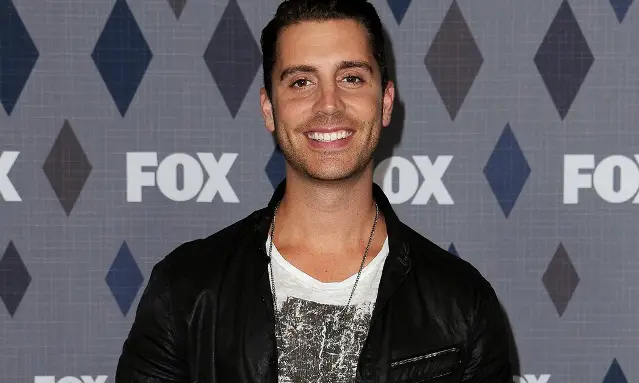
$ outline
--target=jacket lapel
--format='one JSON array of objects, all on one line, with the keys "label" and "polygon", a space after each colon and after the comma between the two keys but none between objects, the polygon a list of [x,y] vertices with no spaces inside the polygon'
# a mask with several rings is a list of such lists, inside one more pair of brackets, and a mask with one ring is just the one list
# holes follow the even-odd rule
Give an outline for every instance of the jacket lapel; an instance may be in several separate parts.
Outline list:
[{"label": "jacket lapel", "polygon": [[409,246],[409,242],[405,237],[405,230],[404,226],[395,213],[389,201],[383,191],[377,184],[373,184],[373,196],[380,209],[383,214],[386,221],[386,226],[389,243],[389,253],[386,261],[383,270],[377,297],[371,321],[374,321],[383,308],[385,304],[399,286],[403,282],[411,268],[411,264]]},{"label": "jacket lapel", "polygon": [[252,327],[249,334],[245,334],[245,340],[251,344],[246,344],[253,359],[251,367],[257,372],[256,381],[263,382],[277,382],[277,353],[275,331],[273,294],[271,290],[268,269],[270,260],[266,251],[266,241],[274,211],[275,204],[283,197],[283,185],[280,185],[274,193],[271,201],[267,207],[254,213],[253,234],[246,239],[251,241],[250,247],[256,256],[248,267],[251,273],[250,278],[253,284],[257,307],[246,315],[251,316]]}]

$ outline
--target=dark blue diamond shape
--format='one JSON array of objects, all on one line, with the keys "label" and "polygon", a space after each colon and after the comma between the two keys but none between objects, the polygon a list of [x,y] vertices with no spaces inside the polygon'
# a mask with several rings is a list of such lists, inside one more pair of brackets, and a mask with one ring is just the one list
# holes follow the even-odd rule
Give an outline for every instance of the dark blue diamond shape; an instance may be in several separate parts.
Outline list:
[{"label": "dark blue diamond shape", "polygon": [[117,0],[94,49],[91,56],[105,83],[121,115],[125,115],[134,97],[153,56],[151,51],[138,25],[125,0]]},{"label": "dark blue diamond shape", "polygon": [[233,118],[236,116],[261,64],[261,50],[257,44],[236,0],[230,0],[204,54],[204,60],[219,89],[226,104]]},{"label": "dark blue diamond shape", "polygon": [[275,189],[280,182],[285,178],[285,158],[279,147],[276,147],[271,156],[265,168],[265,171],[274,189]]},{"label": "dark blue diamond shape", "polygon": [[535,56],[534,61],[557,110],[562,120],[565,118],[586,76],[594,61],[594,57],[567,0],[563,1],[546,34]]},{"label": "dark blue diamond shape", "polygon": [[458,251],[457,250],[453,243],[451,243],[448,249],[448,252],[458,257],[459,257]]},{"label": "dark blue diamond shape", "polygon": [[634,0],[610,0],[610,2],[612,6],[619,23],[623,22],[629,8],[632,4]]},{"label": "dark blue diamond shape", "polygon": [[389,6],[399,26],[402,22],[404,17],[412,1],[413,0],[387,0]]},{"label": "dark blue diamond shape", "polygon": [[612,363],[604,378],[603,383],[628,383],[628,381],[616,358],[614,358]]},{"label": "dark blue diamond shape", "polygon": [[0,298],[4,303],[11,317],[13,317],[26,292],[27,289],[31,282],[31,277],[18,252],[12,241],[10,242],[0,261]]},{"label": "dark blue diamond shape", "polygon": [[531,171],[529,166],[517,141],[509,124],[507,124],[502,133],[484,169],[484,174],[503,212],[507,219],[515,204]]},{"label": "dark blue diamond shape", "polygon": [[40,54],[32,41],[24,24],[11,0],[0,0],[0,100],[7,114],[11,114],[19,98]]},{"label": "dark blue diamond shape", "polygon": [[131,253],[125,241],[121,247],[105,279],[123,315],[126,316],[142,284],[144,278],[139,269],[136,262]]}]

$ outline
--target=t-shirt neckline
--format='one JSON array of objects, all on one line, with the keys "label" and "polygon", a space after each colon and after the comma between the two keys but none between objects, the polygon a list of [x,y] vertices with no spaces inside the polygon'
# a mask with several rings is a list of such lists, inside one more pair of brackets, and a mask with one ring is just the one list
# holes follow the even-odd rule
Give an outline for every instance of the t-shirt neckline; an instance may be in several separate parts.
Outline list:
[{"label": "t-shirt neckline", "polygon": [[[345,288],[348,285],[352,285],[355,281],[357,277],[357,272],[342,281],[330,282],[323,282],[307,274],[299,269],[288,261],[280,254],[275,245],[273,245],[272,252],[273,261],[275,261],[291,275],[305,284],[318,289],[333,289],[337,290]],[[383,246],[373,259],[363,269],[360,278],[367,276],[378,269],[379,263],[383,262],[389,250],[388,243],[388,236],[386,236]],[[270,245],[270,236],[268,236],[266,244],[266,248],[268,249]]]}]

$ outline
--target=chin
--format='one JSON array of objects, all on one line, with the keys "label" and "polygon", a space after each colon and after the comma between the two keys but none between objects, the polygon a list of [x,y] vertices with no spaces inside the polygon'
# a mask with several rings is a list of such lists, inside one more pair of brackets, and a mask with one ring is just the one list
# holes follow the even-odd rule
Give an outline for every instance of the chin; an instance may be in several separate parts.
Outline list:
[{"label": "chin", "polygon": [[[306,178],[321,181],[337,181],[351,179],[356,177],[365,171],[372,158],[372,156],[350,154],[330,157],[323,156],[306,155],[292,151],[284,151],[284,156],[286,157],[288,165],[297,173]],[[362,160],[365,157],[370,159],[367,161]]]},{"label": "chin", "polygon": [[303,173],[310,178],[315,180],[324,181],[339,181],[344,180],[351,179],[361,173],[363,170],[356,166],[352,166],[346,167],[342,166],[336,167],[326,166],[322,168],[312,167],[304,169]]},{"label": "chin", "polygon": [[311,174],[307,174],[313,179],[319,181],[340,181],[345,180],[350,178],[354,175],[353,174],[345,173],[339,174],[333,173],[335,174],[317,174],[309,173]]}]

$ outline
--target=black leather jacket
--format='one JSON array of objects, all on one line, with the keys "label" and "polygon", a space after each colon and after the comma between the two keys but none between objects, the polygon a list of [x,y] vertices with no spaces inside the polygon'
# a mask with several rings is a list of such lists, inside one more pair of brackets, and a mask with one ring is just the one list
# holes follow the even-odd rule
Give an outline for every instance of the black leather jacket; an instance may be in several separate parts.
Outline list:
[{"label": "black leather jacket", "polygon": [[[165,382],[204,383],[277,382],[277,365],[273,305],[267,270],[268,259],[265,244],[275,204],[282,198],[285,186],[285,180],[276,189],[267,207],[206,238],[188,242],[178,247],[154,266],[138,306],[134,321],[118,363],[115,381],[119,383]],[[356,373],[356,382],[438,382],[511,383],[513,379],[509,359],[509,333],[506,319],[492,287],[469,263],[446,252],[401,222],[393,211],[388,200],[379,186],[373,184],[373,195],[386,220],[390,251],[384,267],[368,335],[361,351]]]}]

